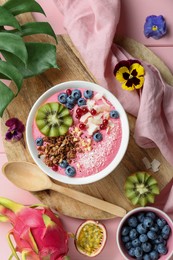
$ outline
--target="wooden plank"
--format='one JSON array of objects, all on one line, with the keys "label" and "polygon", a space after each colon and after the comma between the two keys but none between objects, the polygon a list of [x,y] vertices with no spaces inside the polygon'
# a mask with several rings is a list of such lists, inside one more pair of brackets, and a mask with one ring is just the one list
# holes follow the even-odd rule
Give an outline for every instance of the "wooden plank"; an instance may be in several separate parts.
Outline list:
[{"label": "wooden plank", "polygon": [[[10,104],[5,112],[1,123],[2,131],[2,135],[4,136],[7,129],[5,126],[5,121],[12,117],[18,117],[25,124],[29,112],[32,106],[39,96],[52,86],[65,81],[74,80],[96,81],[86,67],[79,54],[74,47],[68,36],[58,36],[57,55],[57,59],[61,69],[59,70],[51,69],[40,76],[25,80],[21,91],[17,98]],[[130,131],[130,142],[126,153],[122,161],[116,169],[107,177],[95,183],[87,185],[61,185],[70,187],[96,197],[123,207],[128,211],[132,209],[133,207],[125,197],[124,194],[124,183],[126,178],[130,173],[141,170],[145,170],[142,160],[143,157],[147,157],[151,162],[155,157],[162,163],[159,172],[155,175],[159,183],[161,189],[168,183],[173,176],[173,169],[163,157],[158,149],[147,149],[145,150],[137,146],[133,138],[135,119],[129,115]],[[48,191],[37,192],[33,194],[39,198],[42,202],[51,207],[68,216],[86,219],[90,218],[97,219],[108,219],[115,216],[112,215],[81,203],[67,197],[56,192],[47,190]],[[25,161],[33,162],[27,148],[23,142],[12,143],[4,141],[4,145],[8,160]],[[52,41],[51,37],[37,36],[28,37],[27,40],[36,40],[36,37],[41,41],[47,40]],[[33,19],[30,13],[19,18],[24,22]]]}]

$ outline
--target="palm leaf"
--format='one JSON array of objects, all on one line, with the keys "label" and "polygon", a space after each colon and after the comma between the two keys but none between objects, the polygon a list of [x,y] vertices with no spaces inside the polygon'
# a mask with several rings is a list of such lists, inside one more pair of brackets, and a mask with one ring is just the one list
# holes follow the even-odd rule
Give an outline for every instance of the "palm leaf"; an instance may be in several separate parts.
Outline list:
[{"label": "palm leaf", "polygon": [[[0,80],[0,117],[2,117],[4,110],[13,99],[17,95],[20,90],[22,86],[23,78],[31,77],[40,74],[50,68],[58,68],[56,60],[56,46],[48,43],[36,43],[29,42],[25,43],[22,37],[35,34],[45,34],[49,35],[54,38],[57,42],[56,36],[52,28],[49,23],[43,22],[33,22],[20,25],[15,16],[27,12],[36,12],[40,13],[45,14],[41,6],[34,0],[9,0],[0,7],[0,54],[2,54],[6,61],[2,61],[0,57],[0,79],[5,79],[12,80],[16,84],[17,88],[17,93],[15,94],[5,83]],[[10,30],[6,30],[5,26],[9,26],[14,27]]]},{"label": "palm leaf", "polygon": [[2,6],[5,8],[9,11],[14,15],[16,15],[28,12],[36,12],[40,13],[45,14],[44,11],[38,3],[34,0],[9,0]]},{"label": "palm leaf", "polygon": [[1,6],[0,7],[0,26],[11,26],[19,30],[20,30],[20,26],[16,18],[7,10]]},{"label": "palm leaf", "polygon": [[10,33],[5,32],[1,32],[0,35],[0,52],[2,53],[4,51],[11,53],[17,57],[25,64],[27,63],[27,60],[28,56],[26,48],[24,43],[21,37],[17,35]]},{"label": "palm leaf", "polygon": [[1,118],[5,109],[8,105],[13,99],[15,96],[11,89],[7,86],[1,81],[0,82],[0,116]]},{"label": "palm leaf", "polygon": [[46,43],[34,43],[28,42],[26,43],[26,47],[28,54],[28,56],[27,67],[24,67],[21,61],[12,54],[7,52],[2,52],[7,62],[13,64],[13,66],[17,67],[20,72],[24,78],[32,77],[32,76],[41,74],[41,73],[50,68],[58,68],[56,60],[56,46]]},{"label": "palm leaf", "polygon": [[52,28],[49,23],[45,22],[29,22],[31,23],[27,23],[21,26],[21,31],[15,30],[10,30],[11,33],[14,33],[22,37],[35,34],[46,34],[51,36],[57,41],[56,35],[55,34]]},{"label": "palm leaf", "polygon": [[13,65],[1,60],[0,61],[0,78],[3,79],[9,79],[13,81],[16,85],[18,89],[17,93],[19,92],[22,86],[23,79],[22,75],[17,68],[13,66]]}]

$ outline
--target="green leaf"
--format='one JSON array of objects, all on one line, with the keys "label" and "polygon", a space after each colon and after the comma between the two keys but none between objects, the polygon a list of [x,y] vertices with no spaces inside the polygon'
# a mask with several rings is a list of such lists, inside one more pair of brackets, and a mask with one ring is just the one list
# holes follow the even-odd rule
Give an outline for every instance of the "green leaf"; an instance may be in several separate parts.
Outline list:
[{"label": "green leaf", "polygon": [[0,116],[1,118],[5,109],[11,101],[12,101],[15,96],[11,89],[4,84],[4,83],[0,81]]},{"label": "green leaf", "polygon": [[5,32],[1,32],[0,35],[0,50],[2,53],[3,55],[3,51],[5,51],[11,53],[17,57],[25,64],[27,63],[28,54],[27,53],[26,47],[21,37],[17,35],[10,33]]},{"label": "green leaf", "polygon": [[[17,94],[19,92],[22,86],[23,79],[22,75],[18,70],[17,68],[10,64],[4,61],[1,61],[0,59],[0,77],[4,79],[4,78],[7,79],[11,79],[16,85],[18,89],[18,90]],[[5,75],[5,77],[2,76]]]},{"label": "green leaf", "polygon": [[30,77],[41,74],[43,72],[50,68],[58,68],[56,61],[56,46],[46,43],[33,43],[30,42],[26,43],[26,48],[28,52],[28,58],[27,67],[24,67],[21,61],[13,55],[9,53],[5,52],[3,52],[3,54],[8,63],[12,64],[20,71],[24,78]]},{"label": "green leaf", "polygon": [[0,26],[11,26],[19,30],[20,30],[20,26],[16,18],[7,10],[1,6],[0,7]]},{"label": "green leaf", "polygon": [[31,23],[27,23],[21,26],[21,31],[16,30],[12,30],[9,32],[14,33],[21,36],[21,37],[35,34],[46,34],[52,36],[56,41],[57,43],[57,39],[55,34],[52,28],[49,23],[45,22],[29,22]]},{"label": "green leaf", "polygon": [[40,13],[45,14],[44,11],[40,5],[34,0],[9,0],[2,6],[5,8],[9,11],[14,15],[16,15],[28,12],[36,12]]}]

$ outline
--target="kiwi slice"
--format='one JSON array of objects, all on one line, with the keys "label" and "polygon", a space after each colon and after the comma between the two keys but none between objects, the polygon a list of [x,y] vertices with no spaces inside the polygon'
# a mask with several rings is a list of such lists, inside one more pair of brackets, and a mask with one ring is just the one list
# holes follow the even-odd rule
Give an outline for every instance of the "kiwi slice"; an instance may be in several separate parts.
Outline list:
[{"label": "kiwi slice", "polygon": [[61,104],[57,102],[52,102],[44,104],[37,110],[36,117],[36,124],[41,133],[46,136],[51,137],[57,137],[61,135],[65,135],[71,125],[72,125],[73,121],[72,116],[71,116],[69,111],[66,107]]},{"label": "kiwi slice", "polygon": [[132,203],[133,205],[137,205],[144,206],[148,204],[149,203],[154,203],[155,195],[157,195],[160,193],[159,189],[158,184],[155,178],[148,173],[146,172],[136,172],[128,177],[126,180],[125,185],[125,193],[127,197]]}]

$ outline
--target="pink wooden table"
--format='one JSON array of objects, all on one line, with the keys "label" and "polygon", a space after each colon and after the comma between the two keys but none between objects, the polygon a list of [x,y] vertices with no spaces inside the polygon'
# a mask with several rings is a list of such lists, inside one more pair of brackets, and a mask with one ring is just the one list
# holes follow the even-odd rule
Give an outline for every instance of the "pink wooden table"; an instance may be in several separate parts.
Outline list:
[{"label": "pink wooden table", "polygon": [[[151,48],[160,58],[164,60],[173,73],[173,54],[172,50],[173,42],[173,21],[172,16],[173,4],[172,0],[167,0],[165,5],[164,1],[158,0],[152,6],[150,1],[142,0],[122,0],[122,14],[119,28],[123,34],[143,43]],[[152,14],[160,15],[159,14],[164,15],[169,26],[169,34],[161,40],[146,39],[143,34],[143,25],[146,16],[150,15]],[[95,260],[123,260],[118,251],[116,244],[116,227],[119,220],[118,218],[113,220],[102,221],[106,226],[108,233],[108,238],[107,243],[103,251]],[[1,175],[0,176],[0,196],[6,197],[24,204],[38,203],[37,199],[30,194],[30,193],[17,188]],[[63,27],[63,17],[57,10],[53,0],[46,1],[40,0],[38,2],[41,4],[47,15],[47,19],[52,25],[57,35],[58,34],[66,33]],[[8,224],[0,224],[0,260],[7,260],[10,254],[11,253],[6,240],[6,235],[11,226]],[[67,231],[74,232],[80,224],[81,220],[69,218],[70,217],[61,216],[61,218]],[[69,255],[72,260],[85,260],[86,258],[79,254],[76,250],[71,238],[69,245]],[[3,147],[2,140],[4,137],[0,137],[0,168],[7,160]],[[41,15],[37,15],[35,19],[43,21],[45,18]],[[142,5],[142,13],[140,9]],[[135,17],[135,19],[131,18]]]}]

